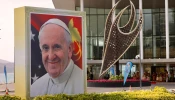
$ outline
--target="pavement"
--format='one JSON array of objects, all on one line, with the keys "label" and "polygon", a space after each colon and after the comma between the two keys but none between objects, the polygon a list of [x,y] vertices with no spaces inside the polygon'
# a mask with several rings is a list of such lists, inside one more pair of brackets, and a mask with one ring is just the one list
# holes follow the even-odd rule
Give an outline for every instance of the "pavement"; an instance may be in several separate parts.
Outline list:
[{"label": "pavement", "polygon": [[[130,90],[130,87],[87,87],[87,92],[90,93],[97,93],[112,92],[117,91]],[[145,90],[152,89],[156,86],[165,87],[168,91],[172,91],[173,89],[175,92],[175,82],[167,82],[169,83],[163,82],[157,82],[156,84],[152,84],[151,86],[140,87],[142,88],[138,87],[131,87],[131,90],[142,90],[140,89],[144,90],[143,89]],[[8,84],[7,86],[9,90],[9,95],[14,95],[15,93],[14,83],[10,83],[12,84]],[[4,95],[5,93],[6,85],[2,85],[1,83],[0,88],[0,95]]]},{"label": "pavement", "polygon": [[[11,84],[7,84],[7,86],[9,90],[9,93],[8,91],[9,95],[14,95],[15,90],[14,83],[9,83]],[[0,84],[0,95],[4,95],[6,92],[5,93],[6,87],[6,85],[4,84]]]}]

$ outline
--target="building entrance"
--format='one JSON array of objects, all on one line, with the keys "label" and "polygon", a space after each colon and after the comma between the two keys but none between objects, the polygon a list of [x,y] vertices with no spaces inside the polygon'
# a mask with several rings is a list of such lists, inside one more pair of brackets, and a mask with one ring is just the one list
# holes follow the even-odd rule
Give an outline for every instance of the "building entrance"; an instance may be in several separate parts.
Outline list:
[{"label": "building entrance", "polygon": [[171,82],[175,82],[175,66],[171,66],[170,69],[169,81]]},{"label": "building entrance", "polygon": [[175,76],[174,78],[175,72],[175,67],[170,67],[170,72],[171,73],[167,74],[168,73],[166,69],[166,66],[151,66],[151,81],[164,82],[168,81],[169,82],[175,82]]},{"label": "building entrance", "polygon": [[151,77],[152,75],[151,81],[165,82],[166,82],[166,77],[167,71],[166,70],[166,66],[151,66]]}]

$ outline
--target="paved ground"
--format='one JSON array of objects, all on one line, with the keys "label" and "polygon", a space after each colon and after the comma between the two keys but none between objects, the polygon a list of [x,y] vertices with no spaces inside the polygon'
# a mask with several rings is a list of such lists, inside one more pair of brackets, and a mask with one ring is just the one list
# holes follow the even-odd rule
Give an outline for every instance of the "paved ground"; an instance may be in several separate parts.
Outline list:
[{"label": "paved ground", "polygon": [[[8,90],[9,88],[9,93],[10,95],[14,95],[14,90],[15,90],[13,82],[12,84],[7,84]],[[0,95],[4,95],[5,93],[6,85],[0,85]]]},{"label": "paved ground", "polygon": [[[119,87],[115,88],[103,87],[87,87],[87,92],[90,93],[95,93],[93,92],[98,93],[108,92],[117,91],[128,90],[131,88],[127,87],[123,87],[117,88]],[[162,86],[168,89],[169,90],[175,90],[175,82],[171,83],[167,83],[161,82],[159,83],[153,84],[150,86],[139,88],[141,87],[131,87],[132,90],[148,89],[151,89],[152,87],[152,89],[156,86]],[[14,84],[9,84],[7,85],[10,91],[9,93],[10,95],[14,95]],[[5,93],[5,91],[4,91],[6,87],[5,85],[0,85],[0,95],[4,95]]]}]

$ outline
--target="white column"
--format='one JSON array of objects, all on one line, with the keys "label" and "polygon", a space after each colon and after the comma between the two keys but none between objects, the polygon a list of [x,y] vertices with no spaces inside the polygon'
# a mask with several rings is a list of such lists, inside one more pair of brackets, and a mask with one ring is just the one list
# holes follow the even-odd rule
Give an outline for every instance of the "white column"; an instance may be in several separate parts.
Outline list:
[{"label": "white column", "polygon": [[[165,0],[165,27],[166,31],[165,29],[166,37],[166,59],[169,59],[169,23],[168,10],[168,0]],[[168,73],[169,73],[169,64],[168,63],[166,64]]]},{"label": "white column", "polygon": [[80,0],[80,11],[84,11],[84,0]]},{"label": "white column", "polygon": [[[141,28],[140,35],[140,59],[142,60],[144,55],[143,54],[143,30]],[[141,76],[140,77],[144,76],[143,75],[143,64],[140,65],[140,69],[141,75],[140,73]],[[142,8],[142,0],[139,0],[139,9],[143,11]]]}]

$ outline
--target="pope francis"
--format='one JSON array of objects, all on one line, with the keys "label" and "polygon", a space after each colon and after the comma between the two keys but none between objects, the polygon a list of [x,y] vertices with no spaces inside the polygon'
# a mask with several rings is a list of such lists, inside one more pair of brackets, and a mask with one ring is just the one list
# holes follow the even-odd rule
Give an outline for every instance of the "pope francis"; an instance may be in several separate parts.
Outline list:
[{"label": "pope francis", "polygon": [[31,85],[31,90],[30,94],[32,98],[33,97],[40,95],[51,94],[58,94],[62,93],[69,94],[75,94],[84,93],[84,86],[83,71],[78,66],[74,64],[73,60],[71,59],[73,50],[73,44],[71,38],[70,32],[66,24],[62,21],[58,19],[50,19],[44,23],[41,27],[40,29],[38,39],[39,37],[39,45],[41,50],[42,56],[42,61],[44,66],[47,73],[37,80]]}]

